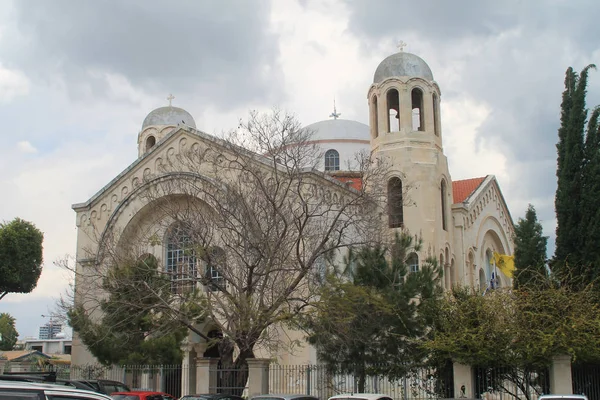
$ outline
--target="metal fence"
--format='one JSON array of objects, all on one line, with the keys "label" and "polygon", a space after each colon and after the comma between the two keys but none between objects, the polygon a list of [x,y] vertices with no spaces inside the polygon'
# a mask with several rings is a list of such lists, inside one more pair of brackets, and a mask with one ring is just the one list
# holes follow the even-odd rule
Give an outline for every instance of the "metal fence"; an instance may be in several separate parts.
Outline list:
[{"label": "metal fence", "polygon": [[64,364],[50,365],[37,363],[8,363],[5,367],[5,371],[14,373],[23,372],[56,372],[56,379],[83,379],[87,380],[106,379],[122,382],[133,389],[141,389],[166,392],[176,397],[181,396],[182,379],[189,379],[189,367],[181,365],[141,365],[107,366],[96,364],[81,366]]},{"label": "metal fence", "polygon": [[576,363],[571,366],[572,383],[573,387],[573,393],[578,394],[585,394],[589,400],[600,400],[600,365],[596,364],[582,363]]},{"label": "metal fence", "polygon": [[474,397],[489,400],[508,400],[515,399],[536,400],[541,394],[550,393],[549,373],[548,369],[531,370],[525,370],[503,367],[477,367],[473,369],[475,386],[474,391]]},{"label": "metal fence", "polygon": [[219,363],[217,366],[209,371],[210,376],[209,379],[209,391],[212,393],[230,394],[240,396],[247,394],[248,369],[243,369],[225,368]]},{"label": "metal fence", "polygon": [[[322,399],[326,399],[336,394],[345,393],[357,393],[359,389],[359,378],[351,374],[331,374],[324,365],[281,365],[271,364],[269,372],[269,393],[292,394],[308,394]],[[419,400],[447,398],[454,397],[452,369],[443,368],[437,369],[422,369],[409,373],[399,379],[390,379],[381,375],[365,377],[364,392],[369,393],[384,393],[398,400]]]}]

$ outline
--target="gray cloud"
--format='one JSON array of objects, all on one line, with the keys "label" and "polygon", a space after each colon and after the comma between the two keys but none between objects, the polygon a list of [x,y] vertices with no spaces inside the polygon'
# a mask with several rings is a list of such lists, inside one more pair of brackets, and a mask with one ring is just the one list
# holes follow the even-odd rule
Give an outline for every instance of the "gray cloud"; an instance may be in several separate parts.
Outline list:
[{"label": "gray cloud", "polygon": [[[430,63],[435,77],[440,83],[445,100],[468,98],[487,106],[491,113],[479,130],[476,141],[485,140],[498,145],[506,157],[511,182],[501,186],[514,197],[506,199],[520,208],[512,211],[515,223],[528,201],[537,206],[539,217],[547,222],[548,229],[554,216],[553,198],[556,185],[555,170],[557,131],[559,120],[559,110],[565,69],[571,65],[578,70],[591,61],[592,54],[600,55],[600,47],[597,41],[600,31],[597,17],[600,7],[595,0],[568,1],[552,0],[541,2],[510,0],[502,2],[471,0],[457,2],[386,0],[375,2],[363,2],[359,0],[344,0],[350,12],[349,31],[362,41],[364,52],[379,51],[377,46],[388,41],[410,38],[417,43],[409,43],[408,51],[417,48],[426,53],[420,55]],[[592,107],[600,101],[600,76],[591,73],[588,106]],[[443,81],[449,77],[445,70],[451,64],[460,74],[449,84]],[[552,245],[554,232],[547,231],[550,236]]]},{"label": "gray cloud", "polygon": [[151,93],[191,93],[223,108],[230,108],[248,101],[280,99],[281,92],[277,83],[280,75],[276,61],[278,54],[277,37],[269,32],[269,3],[265,0],[249,2],[235,1],[193,1],[133,0],[129,1],[61,0],[50,2],[20,0],[14,2],[14,14],[9,16],[13,34],[10,41],[3,41],[0,57],[11,61],[12,66],[22,69],[31,77],[52,80],[51,72],[62,75],[73,92],[81,84],[97,96],[106,90],[104,81],[91,79],[89,71],[98,71],[122,74],[135,86]]}]

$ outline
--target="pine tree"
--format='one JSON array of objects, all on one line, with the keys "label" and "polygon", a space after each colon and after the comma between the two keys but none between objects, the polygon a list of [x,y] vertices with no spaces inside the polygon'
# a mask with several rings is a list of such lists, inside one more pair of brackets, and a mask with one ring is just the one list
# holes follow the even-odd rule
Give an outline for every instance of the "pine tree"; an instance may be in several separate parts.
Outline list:
[{"label": "pine tree", "polygon": [[583,170],[585,157],[584,134],[587,116],[586,101],[586,94],[589,69],[596,66],[588,64],[579,75],[570,68],[566,71],[565,86],[561,107],[561,125],[558,132],[559,140],[557,147],[558,158],[557,163],[557,173],[558,183],[555,200],[555,205],[557,218],[556,241],[556,248],[552,266],[553,271],[563,280],[582,276],[583,254],[586,232],[582,230],[583,206],[582,202],[583,184]]},{"label": "pine tree", "polygon": [[513,284],[515,289],[539,288],[544,286],[548,275],[545,267],[547,243],[548,237],[542,235],[542,226],[538,221],[535,208],[530,203],[524,218],[520,218],[515,228],[514,243],[515,241],[515,250],[514,254],[515,268]]},{"label": "pine tree", "polygon": [[440,272],[436,259],[426,258],[415,272],[409,268],[411,254],[421,251],[422,241],[405,231],[397,235],[392,246],[377,245],[361,248],[346,259],[345,271],[340,277],[333,273],[322,288],[319,300],[301,325],[308,333],[308,340],[316,349],[319,360],[333,373],[352,374],[357,377],[359,393],[365,390],[366,377],[370,375],[384,375],[392,379],[405,375],[407,370],[424,361],[425,355],[419,341],[431,332],[434,305],[440,298],[442,290],[439,284]]}]

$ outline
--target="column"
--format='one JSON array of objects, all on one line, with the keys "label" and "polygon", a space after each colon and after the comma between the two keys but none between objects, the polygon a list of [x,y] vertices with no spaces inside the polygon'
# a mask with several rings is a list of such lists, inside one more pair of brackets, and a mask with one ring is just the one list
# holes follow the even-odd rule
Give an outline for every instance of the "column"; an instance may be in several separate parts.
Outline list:
[{"label": "column", "polygon": [[248,384],[248,396],[251,397],[257,395],[269,393],[269,369],[270,359],[248,359],[247,361],[249,373]]},{"label": "column", "polygon": [[218,358],[212,358],[198,357],[196,360],[196,388],[195,392],[198,394],[216,393],[217,385],[217,370]]},{"label": "column", "polygon": [[571,370],[571,357],[567,355],[563,355],[559,356],[554,356],[550,371],[550,392],[554,394],[573,394],[573,390]]},{"label": "column", "polygon": [[454,394],[454,398],[474,398],[474,379],[473,372],[471,366],[458,363],[454,361],[453,366]]}]

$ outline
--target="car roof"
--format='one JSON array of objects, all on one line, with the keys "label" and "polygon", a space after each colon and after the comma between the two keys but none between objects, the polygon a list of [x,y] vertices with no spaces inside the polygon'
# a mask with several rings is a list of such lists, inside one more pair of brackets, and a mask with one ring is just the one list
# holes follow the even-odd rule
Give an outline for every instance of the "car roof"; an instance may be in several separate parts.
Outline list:
[{"label": "car roof", "polygon": [[350,398],[357,398],[371,400],[375,400],[384,397],[391,398],[391,396],[385,394],[373,393],[354,393],[350,394],[340,394],[330,397],[329,400],[341,399]]},{"label": "car roof", "polygon": [[85,394],[86,396],[98,399],[105,399],[112,400],[110,397],[103,394],[97,393],[91,391],[79,389],[62,385],[58,385],[50,383],[39,383],[16,381],[0,381],[0,388],[17,389],[25,389],[42,390],[47,393],[51,392],[54,394]]},{"label": "car roof", "polygon": [[113,395],[119,395],[134,394],[139,395],[156,394],[167,395],[173,397],[173,396],[169,394],[164,392],[154,391],[137,391],[133,390],[135,391],[130,391],[122,392],[124,391],[118,392],[114,392],[110,394]]},{"label": "car roof", "polygon": [[538,400],[549,399],[564,399],[562,398],[576,399],[587,400],[587,396],[579,394],[546,394],[548,395],[543,395],[539,397],[538,396]]},{"label": "car roof", "polygon": [[287,400],[289,400],[301,398],[316,398],[315,396],[304,394],[261,394],[263,395],[258,395],[252,396],[252,399],[261,398],[281,398]]},{"label": "car roof", "polygon": [[199,394],[189,394],[182,396],[182,398],[189,397],[203,397],[213,399],[218,399],[226,397],[231,398],[229,397],[239,398],[243,398],[240,396],[221,393],[201,393]]}]

